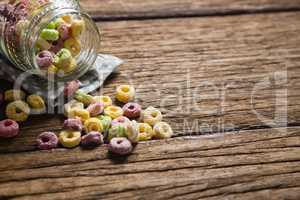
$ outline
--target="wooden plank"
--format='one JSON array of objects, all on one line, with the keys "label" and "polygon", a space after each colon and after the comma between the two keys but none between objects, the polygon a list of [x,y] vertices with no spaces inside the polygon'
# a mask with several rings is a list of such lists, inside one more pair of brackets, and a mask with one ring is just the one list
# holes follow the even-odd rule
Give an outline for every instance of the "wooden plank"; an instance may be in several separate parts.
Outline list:
[{"label": "wooden plank", "polygon": [[241,199],[300,199],[300,127],[234,132],[211,136],[178,138],[142,143],[137,146],[133,154],[126,158],[122,159],[114,157],[106,153],[105,146],[89,151],[84,151],[78,148],[73,150],[57,149],[51,152],[41,151],[25,153],[1,155],[0,176],[0,199],[7,199],[86,199],[118,199],[122,198],[137,199]]},{"label": "wooden plank", "polygon": [[[249,129],[278,126],[295,125],[299,124],[300,114],[299,80],[300,72],[299,64],[300,40],[298,23],[300,19],[300,13],[283,13],[279,14],[253,15],[225,17],[171,19],[167,20],[129,21],[98,23],[103,33],[103,40],[100,52],[109,53],[123,58],[126,62],[106,83],[101,92],[112,96],[116,85],[127,83],[133,84],[137,89],[137,100],[143,107],[154,106],[162,110],[166,121],[171,123],[176,135],[205,134],[234,130]],[[35,138],[41,131],[52,130],[57,132],[61,129],[63,118],[55,116],[46,116],[44,117],[34,117],[23,126],[22,135],[9,142],[0,140],[0,152],[3,153],[35,150]]]},{"label": "wooden plank", "polygon": [[167,17],[190,16],[222,15],[247,13],[280,11],[299,10],[300,8],[300,2],[297,0],[229,0],[187,0],[183,1],[179,0],[146,0],[142,1],[138,0],[87,0],[81,0],[82,6],[97,19],[105,20],[106,19],[117,19],[140,18]]}]

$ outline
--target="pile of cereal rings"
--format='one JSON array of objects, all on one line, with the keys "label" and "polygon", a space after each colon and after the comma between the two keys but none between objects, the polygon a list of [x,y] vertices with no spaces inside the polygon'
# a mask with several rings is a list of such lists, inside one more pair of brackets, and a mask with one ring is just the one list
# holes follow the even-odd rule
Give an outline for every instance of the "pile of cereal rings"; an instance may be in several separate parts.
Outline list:
[{"label": "pile of cereal rings", "polygon": [[[133,150],[133,146],[140,141],[146,141],[154,139],[163,139],[172,137],[173,131],[170,125],[163,121],[163,115],[157,108],[149,107],[143,110],[138,103],[134,102],[135,94],[135,88],[129,85],[121,85],[116,88],[115,95],[116,103],[123,105],[121,107],[113,104],[113,100],[108,96],[94,96],[84,93],[79,89],[80,85],[80,81],[73,81],[66,84],[64,92],[66,97],[73,97],[71,101],[64,105],[64,113],[66,118],[64,122],[62,131],[57,135],[52,132],[45,132],[40,134],[37,139],[37,148],[44,150],[49,150],[61,146],[67,148],[73,148],[80,145],[83,148],[93,148],[103,144],[107,144],[109,152],[119,155],[129,155]],[[31,111],[43,113],[46,109],[44,100],[39,95],[31,95],[27,96],[23,91],[13,90],[7,90],[4,95],[0,94],[0,104],[4,101],[8,102],[6,109],[6,113],[7,119],[0,122],[0,137],[8,138],[17,136],[19,132],[19,127],[18,122],[26,121]]]}]

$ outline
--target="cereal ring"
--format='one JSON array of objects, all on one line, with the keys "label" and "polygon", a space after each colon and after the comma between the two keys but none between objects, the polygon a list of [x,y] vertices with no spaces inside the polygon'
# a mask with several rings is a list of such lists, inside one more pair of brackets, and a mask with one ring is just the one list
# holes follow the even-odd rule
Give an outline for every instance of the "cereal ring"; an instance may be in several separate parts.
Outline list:
[{"label": "cereal ring", "polygon": [[8,119],[0,121],[0,137],[7,138],[9,138],[17,136],[19,133],[19,125],[16,121]]},{"label": "cereal ring", "polygon": [[128,102],[133,100],[135,95],[135,91],[134,87],[133,87],[129,85],[121,85],[117,87],[116,92],[116,99],[121,102],[124,103],[128,103]]},{"label": "cereal ring", "polygon": [[75,59],[73,58],[72,57],[70,64],[69,65],[64,67],[63,70],[65,73],[68,73],[74,70],[75,68],[76,70],[77,64],[77,63]]},{"label": "cereal ring", "polygon": [[103,131],[103,127],[101,121],[97,118],[91,118],[87,119],[84,123],[84,129],[86,133],[88,133],[94,131],[101,132]]},{"label": "cereal ring", "polygon": [[54,21],[55,25],[55,28],[59,27],[60,25],[65,23],[65,22],[62,18],[58,18]]},{"label": "cereal ring", "polygon": [[57,31],[58,29],[59,34],[61,39],[64,40],[68,39],[70,36],[70,27],[65,24],[61,24],[58,28]]},{"label": "cereal ring", "polygon": [[116,137],[118,138],[113,138],[108,146],[108,150],[113,153],[119,155],[126,155],[130,154],[133,150],[133,147],[129,140],[125,138],[121,137]]},{"label": "cereal ring", "polygon": [[26,96],[25,92],[24,92],[20,90],[7,90],[6,92],[5,90],[4,96],[4,100],[9,102],[19,100],[24,100]]},{"label": "cereal ring", "polygon": [[69,114],[70,119],[71,118],[78,118],[83,122],[84,122],[90,118],[90,115],[88,111],[84,109],[76,108],[72,108]]},{"label": "cereal ring", "polygon": [[137,143],[138,141],[139,127],[138,123],[134,120],[132,121],[131,121],[127,127],[126,137],[133,143]]},{"label": "cereal ring", "polygon": [[121,116],[119,117],[118,117],[113,120],[112,119],[111,125],[113,126],[119,124],[125,127],[126,129],[130,123],[130,121],[127,117]]},{"label": "cereal ring", "polygon": [[40,36],[36,42],[36,47],[42,50],[48,50],[52,47],[51,43],[50,43],[42,38]]},{"label": "cereal ring", "polygon": [[69,97],[73,96],[76,91],[80,88],[81,84],[82,83],[78,80],[73,80],[75,81],[71,81],[66,84],[64,88],[64,95],[65,97]]},{"label": "cereal ring", "polygon": [[73,20],[72,24],[71,25],[71,33],[74,38],[79,37],[84,30],[85,26],[84,21],[82,20]]},{"label": "cereal ring", "polygon": [[43,132],[45,133],[41,133],[38,137],[36,141],[37,143],[37,147],[42,150],[49,150],[57,147],[58,143],[58,138],[55,133],[51,132]]},{"label": "cereal ring", "polygon": [[38,66],[42,68],[46,68],[50,66],[51,64],[52,66],[53,60],[53,56],[51,52],[46,50],[44,50],[37,54],[36,58],[36,62]]},{"label": "cereal ring", "polygon": [[83,127],[82,123],[80,119],[76,118],[77,119],[69,119],[65,120],[63,125],[64,129],[75,131],[79,131],[81,132],[83,128]]},{"label": "cereal ring", "polygon": [[122,108],[121,108],[117,106],[107,106],[109,107],[105,108],[104,113],[109,116],[113,119],[114,119],[123,115],[123,111]]},{"label": "cereal ring", "polygon": [[47,71],[49,74],[53,74],[57,73],[59,69],[55,66],[54,65],[50,65],[47,69]]},{"label": "cereal ring", "polygon": [[105,108],[112,105],[112,101],[110,97],[108,96],[95,96],[94,99],[97,103],[98,102],[103,103],[103,104]]},{"label": "cereal ring", "polygon": [[154,137],[158,139],[162,139],[171,138],[173,134],[173,131],[171,127],[168,123],[164,122],[159,122],[155,124],[153,129],[154,133]]},{"label": "cereal ring", "polygon": [[103,114],[104,108],[104,107],[103,103],[98,102],[91,104],[85,109],[90,112],[90,116],[94,117],[100,115],[102,112]]},{"label": "cereal ring", "polygon": [[62,16],[61,18],[65,23],[70,24],[72,23],[73,19],[74,18],[70,15],[64,15],[66,16]]},{"label": "cereal ring", "polygon": [[68,49],[64,48],[62,48],[56,55],[58,58],[58,62],[56,59],[55,61],[55,65],[60,68],[68,68],[71,64],[73,58],[72,57],[71,53]]},{"label": "cereal ring", "polygon": [[85,105],[87,106],[93,103],[95,103],[95,101],[93,97],[93,96],[90,95],[80,90],[77,90],[75,93],[74,97],[77,101],[81,102]]},{"label": "cereal ring", "polygon": [[112,138],[119,137],[126,137],[126,131],[127,131],[125,127],[119,124],[118,124],[114,126],[113,126],[109,129],[108,138],[109,142]]},{"label": "cereal ring", "polygon": [[6,108],[6,114],[8,118],[16,121],[21,122],[26,121],[28,117],[30,112],[30,108],[29,108],[28,104],[22,101],[18,100],[19,101],[15,101],[8,104]]},{"label": "cereal ring", "polygon": [[143,111],[143,121],[146,123],[150,124],[152,126],[158,122],[162,121],[162,113],[157,109],[153,107],[148,107],[147,109]]},{"label": "cereal ring", "polygon": [[124,105],[122,109],[123,109],[124,115],[125,116],[131,119],[134,118],[138,118],[140,115],[142,110],[141,106],[137,103],[128,103]]},{"label": "cereal ring", "polygon": [[99,132],[91,132],[87,134],[82,137],[81,142],[81,146],[85,148],[93,148],[102,144],[103,144],[103,137],[101,133]]},{"label": "cereal ring", "polygon": [[53,21],[51,22],[47,25],[47,29],[56,29],[56,23]]},{"label": "cereal ring", "polygon": [[72,109],[76,108],[80,109],[84,109],[84,104],[75,100],[73,100],[68,103],[64,105],[64,113],[67,118],[69,116]]},{"label": "cereal ring", "polygon": [[105,115],[101,115],[97,118],[101,121],[103,127],[103,131],[107,131],[111,126],[112,119],[111,118],[111,117]]},{"label": "cereal ring", "polygon": [[55,41],[59,39],[59,32],[57,30],[49,29],[43,29],[40,35],[40,37],[48,41]]},{"label": "cereal ring", "polygon": [[140,141],[144,141],[151,140],[153,136],[153,130],[151,126],[149,124],[145,123],[139,123],[138,126],[138,132],[139,130],[138,136],[138,140]]},{"label": "cereal ring", "polygon": [[62,131],[61,133],[60,131],[59,137],[59,141],[61,144],[63,146],[67,148],[71,148],[75,147],[79,145],[81,141],[81,133],[78,131]]},{"label": "cereal ring", "polygon": [[[51,43],[53,44],[49,44],[51,45],[49,49],[49,51],[54,52],[52,53],[57,54],[60,50],[64,48],[64,41],[61,39],[58,40]],[[57,65],[59,63],[57,62],[53,64]]]},{"label": "cereal ring", "polygon": [[65,39],[64,46],[65,48],[69,49],[72,55],[73,56],[75,57],[76,56],[80,53],[81,49],[81,44],[80,40],[74,38],[70,38],[66,40]]},{"label": "cereal ring", "polygon": [[27,98],[27,102],[31,108],[41,110],[39,111],[44,111],[46,110],[46,106],[44,101],[42,97],[38,95],[29,95]]}]

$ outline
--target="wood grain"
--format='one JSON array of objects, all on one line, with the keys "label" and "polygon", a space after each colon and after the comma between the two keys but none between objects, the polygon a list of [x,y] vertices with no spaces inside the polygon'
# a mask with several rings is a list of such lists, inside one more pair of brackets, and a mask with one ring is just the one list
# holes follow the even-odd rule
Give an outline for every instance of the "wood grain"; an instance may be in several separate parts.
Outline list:
[{"label": "wood grain", "polygon": [[245,13],[266,12],[283,11],[300,10],[300,2],[296,0],[223,0],[186,0],[182,1],[178,0],[142,0],[144,1],[136,0],[81,0],[82,5],[94,18],[102,20],[123,19],[146,18],[172,17],[185,16],[198,16],[217,15],[240,14]]},{"label": "wood grain", "polygon": [[139,144],[132,155],[127,158],[122,159],[114,157],[106,153],[105,146],[89,151],[84,151],[78,148],[73,150],[57,149],[52,152],[42,151],[27,153],[1,155],[0,176],[0,199],[118,199],[122,198],[137,199],[255,199],[300,199],[300,127],[294,128],[283,128],[249,131],[234,132],[211,136],[177,138],[173,139],[148,142]]}]

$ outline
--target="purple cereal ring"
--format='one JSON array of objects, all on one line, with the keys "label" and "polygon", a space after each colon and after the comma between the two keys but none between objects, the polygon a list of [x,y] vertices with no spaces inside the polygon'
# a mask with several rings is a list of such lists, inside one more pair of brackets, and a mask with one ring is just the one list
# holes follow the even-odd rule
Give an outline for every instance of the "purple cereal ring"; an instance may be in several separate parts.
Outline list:
[{"label": "purple cereal ring", "polygon": [[141,107],[138,103],[128,103],[124,105],[122,109],[123,109],[124,115],[125,116],[131,119],[134,118],[138,118],[140,116],[142,108]]},{"label": "purple cereal ring", "polygon": [[65,129],[71,130],[74,131],[82,131],[83,127],[81,120],[82,119],[76,118],[71,118],[69,119],[68,119],[64,121],[64,125],[63,125]]},{"label": "purple cereal ring", "polygon": [[16,121],[8,119],[0,121],[0,137],[7,138],[9,138],[17,136],[19,133],[19,125]]},{"label": "purple cereal ring", "polygon": [[87,134],[82,137],[81,142],[81,146],[85,148],[93,148],[102,144],[103,144],[103,137],[101,133],[99,132],[91,132]]},{"label": "purple cereal ring", "polygon": [[49,150],[57,147],[58,143],[58,138],[55,133],[51,132],[45,132],[41,134],[40,134],[37,139],[36,142],[37,140],[37,147],[42,150]]},{"label": "purple cereal ring", "polygon": [[111,139],[110,144],[109,142],[108,149],[109,151],[118,155],[127,155],[131,153],[133,149],[133,147],[129,140],[126,138],[121,137],[118,137]]},{"label": "purple cereal ring", "polygon": [[62,40],[66,40],[66,39],[70,38],[70,27],[65,24],[61,24],[58,28],[58,30],[60,37]]},{"label": "purple cereal ring", "polygon": [[48,50],[54,53],[55,54],[59,52],[63,47],[64,49],[64,41],[61,39],[58,40],[53,42],[52,45],[52,47]]},{"label": "purple cereal ring", "polygon": [[121,117],[118,117],[113,120],[112,119],[111,125],[114,126],[118,124],[124,125],[123,126],[123,127],[127,128],[127,127],[130,123],[130,121],[127,117],[123,116],[119,116]]},{"label": "purple cereal ring", "polygon": [[101,114],[102,112],[103,114],[104,108],[104,104],[100,102],[95,102],[97,103],[90,104],[86,109],[90,114],[90,116],[95,117]]},{"label": "purple cereal ring", "polygon": [[46,68],[50,66],[53,62],[53,56],[51,52],[49,51],[44,50],[37,54],[36,59],[37,65],[42,68]]},{"label": "purple cereal ring", "polygon": [[64,90],[64,95],[65,97],[69,97],[73,96],[76,91],[80,88],[81,82],[79,80],[76,80],[69,82],[65,85]]}]

